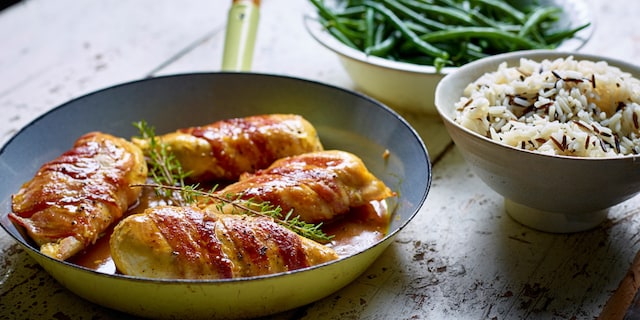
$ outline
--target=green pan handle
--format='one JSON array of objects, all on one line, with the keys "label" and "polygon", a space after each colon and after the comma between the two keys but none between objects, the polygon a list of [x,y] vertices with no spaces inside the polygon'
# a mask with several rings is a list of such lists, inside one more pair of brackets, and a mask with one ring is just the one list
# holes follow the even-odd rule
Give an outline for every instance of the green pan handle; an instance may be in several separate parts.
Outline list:
[{"label": "green pan handle", "polygon": [[229,9],[222,64],[222,70],[227,71],[249,71],[251,67],[259,17],[259,0],[233,0],[230,10]]}]

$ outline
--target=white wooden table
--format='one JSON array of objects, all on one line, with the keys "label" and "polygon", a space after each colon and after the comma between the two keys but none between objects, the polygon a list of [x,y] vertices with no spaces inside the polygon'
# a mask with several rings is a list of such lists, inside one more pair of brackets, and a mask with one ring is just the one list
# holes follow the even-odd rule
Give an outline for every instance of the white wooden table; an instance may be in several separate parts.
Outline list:
[{"label": "white wooden table", "polygon": [[[407,118],[424,138],[433,162],[433,183],[427,201],[419,214],[380,258],[355,282],[323,300],[273,318],[286,319],[593,319],[605,312],[608,319],[622,316],[631,298],[618,287],[634,292],[640,280],[630,276],[636,269],[634,258],[640,247],[640,197],[636,197],[612,209],[605,224],[591,231],[569,235],[541,233],[517,224],[505,213],[502,198],[482,183],[468,168],[437,118],[406,113]],[[4,143],[22,127],[38,116],[64,102],[95,90],[128,81],[168,74],[219,70],[229,0],[52,1],[26,0],[0,13],[0,145]],[[335,56],[313,41],[302,26],[302,14],[311,7],[303,0],[263,0],[253,71],[289,75],[355,89]],[[82,300],[62,287],[45,272],[4,232],[0,232],[0,319],[121,319],[127,316]],[[602,54],[631,62],[640,62],[640,1],[588,0],[595,14],[596,32],[582,51]]]}]

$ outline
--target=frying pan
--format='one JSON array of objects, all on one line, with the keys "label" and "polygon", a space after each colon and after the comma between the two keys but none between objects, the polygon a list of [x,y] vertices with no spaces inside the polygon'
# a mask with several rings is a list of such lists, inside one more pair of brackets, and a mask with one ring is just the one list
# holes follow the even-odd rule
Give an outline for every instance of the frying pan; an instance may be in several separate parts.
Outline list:
[{"label": "frying pan", "polygon": [[[61,284],[79,296],[100,305],[143,317],[175,319],[216,318],[244,318],[268,315],[302,306],[327,296],[354,281],[392,242],[395,237],[416,215],[426,199],[431,183],[431,166],[426,148],[414,129],[399,115],[379,102],[358,93],[309,80],[275,75],[239,72],[181,74],[148,79],[121,84],[80,97],[55,108],[28,124],[0,149],[0,172],[3,182],[0,186],[0,226],[20,244],[28,254]],[[326,149],[341,149],[358,155],[372,172],[399,194],[390,204],[392,218],[388,233],[382,240],[367,249],[336,261],[300,270],[272,275],[238,279],[216,280],[160,280],[105,273],[48,257],[40,253],[38,249],[6,216],[11,209],[11,195],[30,179],[41,165],[68,150],[76,139],[84,133],[97,130],[128,138],[138,134],[132,123],[143,120],[154,126],[158,134],[173,131],[178,128],[210,123],[218,120],[267,113],[299,113],[315,126]]]}]

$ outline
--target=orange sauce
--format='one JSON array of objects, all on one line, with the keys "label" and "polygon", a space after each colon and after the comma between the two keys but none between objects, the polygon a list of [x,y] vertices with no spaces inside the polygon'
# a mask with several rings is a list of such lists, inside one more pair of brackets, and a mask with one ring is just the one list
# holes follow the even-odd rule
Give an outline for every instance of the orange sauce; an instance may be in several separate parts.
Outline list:
[{"label": "orange sauce", "polygon": [[[322,229],[326,234],[334,236],[331,243],[326,244],[331,247],[342,257],[348,256],[364,250],[381,240],[387,233],[390,220],[388,209],[385,201],[374,201],[367,205],[353,209],[338,220],[325,224]],[[118,274],[116,267],[111,257],[109,241],[113,228],[111,226],[95,244],[89,247],[84,251],[70,258],[68,262],[108,274]],[[125,216],[141,212],[145,209],[158,203],[154,193],[150,188],[145,188],[139,204],[129,210]]]},{"label": "orange sauce", "polygon": [[348,256],[364,250],[370,247],[382,239],[387,234],[390,221],[390,215],[385,201],[374,201],[367,205],[359,207],[353,209],[340,220],[327,224],[323,229],[326,234],[334,236],[330,245],[341,257]]}]

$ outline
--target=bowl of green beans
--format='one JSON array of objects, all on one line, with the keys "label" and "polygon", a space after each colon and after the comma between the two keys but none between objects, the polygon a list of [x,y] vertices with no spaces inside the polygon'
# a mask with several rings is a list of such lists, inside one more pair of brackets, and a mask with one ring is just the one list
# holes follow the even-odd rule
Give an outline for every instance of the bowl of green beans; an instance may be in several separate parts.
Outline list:
[{"label": "bowl of green beans", "polygon": [[593,30],[590,8],[583,0],[529,0],[517,1],[495,0],[310,0],[313,13],[304,17],[305,26],[312,37],[325,47],[337,54],[342,64],[358,90],[398,110],[437,115],[434,100],[435,87],[445,75],[470,62],[493,55],[521,50],[550,49],[570,52],[579,50],[589,39]]}]

